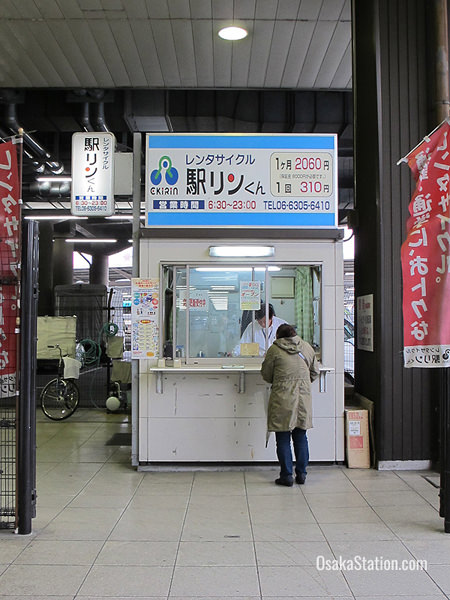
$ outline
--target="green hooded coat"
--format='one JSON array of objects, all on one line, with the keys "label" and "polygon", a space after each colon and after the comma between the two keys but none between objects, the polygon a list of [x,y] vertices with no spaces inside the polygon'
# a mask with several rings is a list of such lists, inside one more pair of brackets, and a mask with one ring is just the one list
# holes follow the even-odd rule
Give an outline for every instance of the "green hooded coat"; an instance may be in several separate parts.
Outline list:
[{"label": "green hooded coat", "polygon": [[319,365],[312,347],[298,336],[290,338],[280,338],[274,341],[267,352],[261,368],[261,373],[264,380],[272,384],[268,407],[268,417],[267,428],[268,432],[292,431],[296,427],[303,429],[312,428],[312,409],[311,384],[319,375]]}]

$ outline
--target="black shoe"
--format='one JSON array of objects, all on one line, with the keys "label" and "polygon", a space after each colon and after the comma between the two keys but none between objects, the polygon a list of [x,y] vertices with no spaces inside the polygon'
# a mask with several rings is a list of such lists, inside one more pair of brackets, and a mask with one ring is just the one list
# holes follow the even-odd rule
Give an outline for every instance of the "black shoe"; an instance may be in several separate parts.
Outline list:
[{"label": "black shoe", "polygon": [[293,486],[293,479],[285,479],[279,478],[275,480],[275,484],[284,486],[291,487]]},{"label": "black shoe", "polygon": [[296,483],[299,484],[304,484],[306,480],[306,475],[304,474],[297,474],[295,478]]}]

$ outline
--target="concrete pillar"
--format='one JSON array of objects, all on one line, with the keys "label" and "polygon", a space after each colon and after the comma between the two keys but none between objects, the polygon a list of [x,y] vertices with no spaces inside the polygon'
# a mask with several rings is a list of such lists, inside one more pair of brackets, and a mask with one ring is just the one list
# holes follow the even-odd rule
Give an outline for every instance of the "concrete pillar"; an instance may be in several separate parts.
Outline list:
[{"label": "concrete pillar", "polygon": [[71,285],[73,282],[73,243],[68,243],[63,239],[56,239],[53,243],[53,286],[62,285]]},{"label": "concrete pillar", "polygon": [[43,316],[47,315],[51,316],[54,314],[53,293],[53,223],[48,221],[41,221],[39,224],[39,264],[38,283],[39,287],[38,308],[38,315]]},{"label": "concrete pillar", "polygon": [[109,259],[108,255],[97,253],[92,254],[92,261],[89,273],[89,280],[90,284],[100,284],[108,286],[109,282]]}]

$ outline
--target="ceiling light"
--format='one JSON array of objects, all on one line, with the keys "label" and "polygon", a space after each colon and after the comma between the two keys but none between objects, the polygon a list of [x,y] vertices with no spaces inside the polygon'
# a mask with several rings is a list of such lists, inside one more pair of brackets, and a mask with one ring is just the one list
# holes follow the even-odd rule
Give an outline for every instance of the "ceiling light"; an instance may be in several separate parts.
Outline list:
[{"label": "ceiling light", "polygon": [[213,257],[261,257],[274,256],[274,246],[211,246],[209,249],[209,255]]},{"label": "ceiling light", "polygon": [[117,239],[94,238],[65,238],[65,242],[72,243],[116,243]]},{"label": "ceiling light", "polygon": [[[134,216],[131,214],[118,214],[114,215],[105,217],[105,219],[114,220],[133,220]],[[145,216],[139,216],[140,220],[145,220]]]},{"label": "ceiling light", "polygon": [[73,177],[69,176],[41,176],[36,178],[36,181],[41,182],[60,182],[58,183],[65,182],[71,182]]},{"label": "ceiling light", "polygon": [[222,29],[218,32],[219,37],[223,39],[232,41],[239,40],[244,38],[248,36],[248,31],[242,27],[230,26],[231,27],[226,27]]},{"label": "ceiling light", "polygon": [[52,215],[28,215],[24,217],[27,220],[43,221],[46,220],[56,221],[71,220],[86,220],[89,218],[82,216],[64,215],[60,215],[54,214]]}]

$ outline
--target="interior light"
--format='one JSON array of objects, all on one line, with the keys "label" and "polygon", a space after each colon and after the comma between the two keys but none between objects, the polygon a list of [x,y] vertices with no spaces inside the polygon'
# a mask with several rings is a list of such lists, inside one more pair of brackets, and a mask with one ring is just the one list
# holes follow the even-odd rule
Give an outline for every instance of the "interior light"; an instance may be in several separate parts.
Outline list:
[{"label": "interior light", "polygon": [[65,242],[70,243],[83,243],[81,244],[88,243],[116,243],[117,239],[94,238],[93,238],[65,238]]},{"label": "interior light", "polygon": [[[105,217],[105,219],[114,220],[133,220],[134,216],[131,214],[118,214],[114,215]],[[140,220],[144,220],[146,216],[139,216]]]},{"label": "interior light", "polygon": [[36,181],[41,182],[71,182],[73,177],[69,176],[41,176],[36,178]]},{"label": "interior light", "polygon": [[218,33],[219,37],[226,40],[232,41],[239,40],[244,38],[248,36],[248,31],[241,27],[234,26],[230,26],[221,29]]},{"label": "interior light", "polygon": [[51,215],[38,215],[34,216],[32,215],[23,217],[27,220],[43,221],[46,220],[58,221],[69,220],[86,220],[89,218],[82,216],[64,215],[60,215],[55,214]]},{"label": "interior light", "polygon": [[275,250],[273,246],[211,246],[209,249],[209,255],[213,257],[237,257],[241,258],[250,257],[263,257],[274,256]]}]

